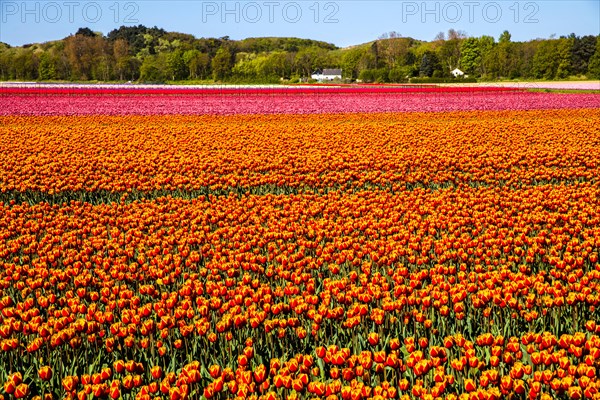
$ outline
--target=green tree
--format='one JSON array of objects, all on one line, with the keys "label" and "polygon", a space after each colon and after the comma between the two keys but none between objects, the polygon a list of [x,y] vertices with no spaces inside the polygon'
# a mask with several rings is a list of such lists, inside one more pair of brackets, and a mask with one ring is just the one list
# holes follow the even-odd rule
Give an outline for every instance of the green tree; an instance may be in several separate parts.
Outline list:
[{"label": "green tree", "polygon": [[297,52],[296,56],[294,60],[294,64],[297,72],[302,76],[306,77],[310,77],[310,76],[314,70],[323,67],[320,62],[321,55],[322,55],[319,48],[314,46],[304,48]]},{"label": "green tree", "polygon": [[514,78],[520,74],[519,69],[519,43],[510,42],[505,38],[500,42],[493,46],[488,54],[484,59],[487,74],[492,77],[497,78]]},{"label": "green tree", "polygon": [[52,80],[56,79],[56,72],[54,63],[51,55],[44,51],[39,58],[38,71],[38,78],[41,80]]},{"label": "green tree", "polygon": [[508,30],[504,30],[502,34],[499,37],[498,43],[510,43],[511,41],[511,37],[512,37]]},{"label": "green tree", "polygon": [[214,80],[222,80],[226,78],[230,75],[232,66],[231,59],[232,58],[231,53],[227,47],[221,47],[217,52],[211,63],[212,71]]},{"label": "green tree", "polygon": [[166,75],[165,57],[160,55],[150,55],[145,58],[142,62],[140,68],[140,80],[147,82],[164,82],[168,77],[167,73]]},{"label": "green tree", "polygon": [[79,28],[75,34],[75,35],[79,35],[89,37],[95,37],[96,35],[90,28],[86,27],[81,27],[83,28]]},{"label": "green tree", "polygon": [[511,42],[511,35],[506,29],[499,37],[498,43],[491,48],[487,56],[484,56],[484,62],[486,70],[486,73],[496,78],[507,78],[515,75],[514,70],[518,69],[515,63],[515,58],[516,48],[515,43]]},{"label": "green tree", "polygon": [[600,79],[600,34],[596,41],[596,50],[594,54],[590,58],[588,65],[588,69],[587,73],[589,78]]},{"label": "green tree", "polygon": [[491,36],[484,35],[478,38],[478,44],[479,52],[481,56],[481,61],[479,66],[478,73],[481,76],[485,76],[489,73],[490,67],[490,60],[492,59],[491,55],[495,45],[495,39]]},{"label": "green tree", "polygon": [[137,58],[138,57],[130,56],[128,60],[125,76],[131,81],[136,80],[140,77],[140,70],[142,62],[142,61]]},{"label": "green tree", "polygon": [[449,72],[456,68],[460,67],[461,53],[461,49],[462,43],[466,36],[463,32],[450,29],[447,36],[447,40],[440,40],[441,44],[438,50],[439,57],[442,68],[443,75],[449,75]]},{"label": "green tree", "polygon": [[288,79],[291,75],[293,64],[293,58],[287,53],[283,51],[274,51],[267,56],[263,65],[263,70],[262,72],[263,76],[267,76],[279,78]]},{"label": "green tree", "polygon": [[558,67],[558,40],[550,39],[552,40],[545,40],[541,41],[533,59],[533,74],[536,79],[553,79],[556,75]]},{"label": "green tree", "polygon": [[341,66],[344,77],[354,80],[357,79],[360,73],[360,62],[366,51],[362,48],[357,47],[348,50],[343,53],[341,61]]},{"label": "green tree", "polygon": [[388,77],[388,81],[391,82],[400,83],[407,82],[409,78],[413,77],[419,71],[415,71],[414,66],[403,66],[401,67],[396,67],[389,70]]},{"label": "green tree", "polygon": [[474,75],[475,73],[479,73],[480,68],[482,63],[482,58],[480,46],[478,38],[471,37],[464,40],[461,45],[461,59],[460,63],[462,68],[464,72]]},{"label": "green tree", "polygon": [[240,52],[236,54],[236,62],[232,69],[232,75],[237,78],[242,80],[249,79],[256,79],[259,75],[259,71],[258,71],[260,63],[262,62],[265,56],[261,56],[261,59],[257,59],[260,57],[257,54],[253,53]]},{"label": "green tree", "polygon": [[382,83],[389,82],[389,70],[386,68],[379,68],[377,69],[366,69],[361,71],[359,78],[361,81],[369,83],[373,82]]},{"label": "green tree", "polygon": [[381,36],[377,42],[377,47],[382,57],[382,59],[388,68],[392,68],[399,66],[406,65],[406,60],[407,54],[411,45],[412,39],[408,38],[404,38],[396,32],[391,32]]},{"label": "green tree", "polygon": [[65,51],[65,41],[61,40],[53,43],[46,51],[50,56],[54,65],[56,78],[62,80],[67,80],[71,78],[71,66],[69,60]]},{"label": "green tree", "polygon": [[9,46],[3,43],[0,43],[0,80],[6,80],[10,79],[10,72],[11,68],[12,54],[13,50],[11,50]]},{"label": "green tree", "polygon": [[359,70],[372,69],[376,69],[378,66],[378,57],[377,46],[371,46],[363,52],[362,56],[359,63]]},{"label": "green tree", "polygon": [[108,44],[104,38],[100,36],[73,35],[65,39],[65,52],[68,58],[71,69],[71,78],[77,80],[100,79],[109,80],[112,57]]},{"label": "green tree", "polygon": [[119,77],[119,80],[124,80],[124,77],[128,71],[129,66],[130,62],[130,56],[129,45],[125,39],[121,39],[114,40],[113,47],[113,53],[115,60],[115,66],[116,72]]},{"label": "green tree", "polygon": [[15,49],[11,62],[13,72],[11,77],[18,80],[34,80],[38,79],[38,70],[39,60],[32,48],[25,48],[21,47]]},{"label": "green tree", "polygon": [[131,55],[138,55],[143,49],[147,49],[143,53],[147,55],[151,54],[155,54],[154,46],[158,44],[158,39],[164,36],[167,32],[164,30],[156,27],[148,28],[142,25],[136,26],[123,26],[108,33],[107,38],[109,41],[113,42],[119,39],[125,40],[131,48]]},{"label": "green tree", "polygon": [[192,79],[203,79],[207,77],[208,71],[210,64],[210,59],[208,54],[195,49],[185,51],[183,54],[183,59],[188,69],[189,74],[188,77]]},{"label": "green tree", "polygon": [[423,77],[432,77],[436,71],[441,74],[441,68],[438,57],[433,51],[427,50],[423,55],[421,61],[419,71],[419,75]]},{"label": "green tree", "polygon": [[166,63],[167,71],[168,75],[171,80],[178,80],[185,79],[187,75],[187,67],[183,56],[184,52],[179,48],[166,55]]},{"label": "green tree", "polygon": [[237,61],[232,71],[234,77],[245,79],[255,79],[264,82],[277,82],[284,78],[290,78],[292,62],[285,52],[277,51],[269,54],[239,53],[235,56]]},{"label": "green tree", "polygon": [[540,44],[539,40],[525,42],[520,44],[519,60],[520,68],[520,75],[524,78],[530,79],[535,77],[534,70],[534,63],[533,61],[538,48]]},{"label": "green tree", "polygon": [[588,35],[581,37],[576,37],[573,33],[568,37],[573,38],[571,68],[572,74],[581,75],[586,74],[590,59],[596,51],[596,37],[592,35]]},{"label": "green tree", "polygon": [[557,66],[555,78],[560,79],[564,79],[568,77],[571,73],[572,51],[573,46],[574,42],[574,38],[559,38],[556,50],[557,58]]}]

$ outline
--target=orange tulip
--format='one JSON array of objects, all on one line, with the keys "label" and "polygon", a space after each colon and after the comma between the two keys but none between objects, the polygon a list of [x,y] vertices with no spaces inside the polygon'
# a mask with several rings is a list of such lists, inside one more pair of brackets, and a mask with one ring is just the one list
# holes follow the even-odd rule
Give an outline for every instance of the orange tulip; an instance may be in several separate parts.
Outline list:
[{"label": "orange tulip", "polygon": [[113,367],[116,372],[120,374],[124,372],[126,370],[125,366],[125,362],[122,360],[118,360],[114,362]]},{"label": "orange tulip", "polygon": [[76,377],[72,376],[68,376],[62,379],[62,384],[65,391],[70,392],[74,391],[76,387],[78,384],[78,380]]},{"label": "orange tulip", "polygon": [[15,388],[14,393],[14,397],[17,399],[24,398],[28,396],[29,394],[29,388],[27,384],[23,383],[21,383]]},{"label": "orange tulip", "polygon": [[266,371],[266,367],[262,364],[255,369],[253,374],[255,382],[260,384],[261,383],[265,381],[267,375]]},{"label": "orange tulip", "polygon": [[157,366],[153,366],[150,371],[151,373],[152,378],[157,380],[162,378],[163,374],[162,372],[162,368],[160,366],[156,365]]},{"label": "orange tulip", "polygon": [[113,399],[115,400],[121,397],[121,395],[120,388],[117,386],[111,386],[109,390],[109,396]]},{"label": "orange tulip", "polygon": [[52,369],[48,366],[43,366],[38,370],[38,374],[41,380],[44,381],[49,381],[52,377]]},{"label": "orange tulip", "polygon": [[161,382],[160,387],[160,391],[164,394],[168,394],[171,388],[171,385],[169,380],[166,376]]},{"label": "orange tulip", "polygon": [[583,395],[582,390],[580,387],[576,386],[570,386],[568,389],[568,394],[569,398],[576,400],[581,399]]},{"label": "orange tulip", "polygon": [[11,381],[9,380],[4,383],[4,391],[9,394],[13,394],[16,388],[16,385]]},{"label": "orange tulip", "polygon": [[377,333],[371,332],[368,336],[368,341],[371,346],[376,346],[379,342],[379,336]]}]

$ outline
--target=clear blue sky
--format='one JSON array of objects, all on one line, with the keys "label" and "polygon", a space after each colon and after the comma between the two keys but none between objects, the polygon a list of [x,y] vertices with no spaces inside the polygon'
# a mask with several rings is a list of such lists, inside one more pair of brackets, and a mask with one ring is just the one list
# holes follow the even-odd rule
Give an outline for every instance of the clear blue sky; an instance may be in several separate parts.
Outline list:
[{"label": "clear blue sky", "polygon": [[104,1],[70,0],[42,1],[0,0],[0,41],[15,45],[61,39],[73,33],[81,26],[105,33],[122,25],[136,25],[157,26],[167,30],[193,34],[197,37],[217,37],[228,36],[233,39],[264,36],[290,36],[322,40],[343,47],[370,41],[387,32],[395,31],[402,35],[424,40],[432,40],[438,32],[450,29],[463,30],[470,36],[491,35],[497,38],[504,29],[509,30],[514,41],[519,41],[565,35],[573,32],[579,36],[600,34],[600,0],[526,1],[390,1],[347,0],[343,1],[262,0],[252,1],[168,1],[164,0],[124,1],[112,0]]}]

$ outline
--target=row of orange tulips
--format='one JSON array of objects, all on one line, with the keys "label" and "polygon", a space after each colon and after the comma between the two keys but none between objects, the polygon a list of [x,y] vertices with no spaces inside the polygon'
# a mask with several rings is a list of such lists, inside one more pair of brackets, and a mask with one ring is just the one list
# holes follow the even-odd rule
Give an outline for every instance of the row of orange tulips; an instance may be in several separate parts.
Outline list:
[{"label": "row of orange tulips", "polygon": [[600,109],[565,110],[382,114],[210,116],[121,116],[51,117],[0,117],[0,142],[7,143],[0,155],[0,192],[11,192],[2,199],[9,202],[15,196],[36,201],[58,193],[64,198],[77,198],[89,192],[133,193],[158,191],[162,193],[203,191],[220,193],[235,190],[258,193],[336,187],[360,188],[373,185],[387,185],[399,188],[417,185],[502,184],[513,185],[558,182],[594,181],[599,174],[598,147],[594,139],[600,134],[598,124]]},{"label": "row of orange tulips", "polygon": [[600,299],[600,190],[594,158],[599,134],[595,110],[424,114],[192,117],[1,117],[0,140],[8,145],[0,157],[0,367],[0,396],[7,398],[171,398],[409,398],[598,398],[600,358],[600,322],[596,314]]}]

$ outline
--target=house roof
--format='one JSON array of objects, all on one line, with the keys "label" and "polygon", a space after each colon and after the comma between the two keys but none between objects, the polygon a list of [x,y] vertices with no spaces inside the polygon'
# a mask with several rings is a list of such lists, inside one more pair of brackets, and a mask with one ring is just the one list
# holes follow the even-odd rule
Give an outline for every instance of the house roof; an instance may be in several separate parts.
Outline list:
[{"label": "house roof", "polygon": [[342,74],[342,70],[340,69],[323,69],[322,75],[340,75]]}]

